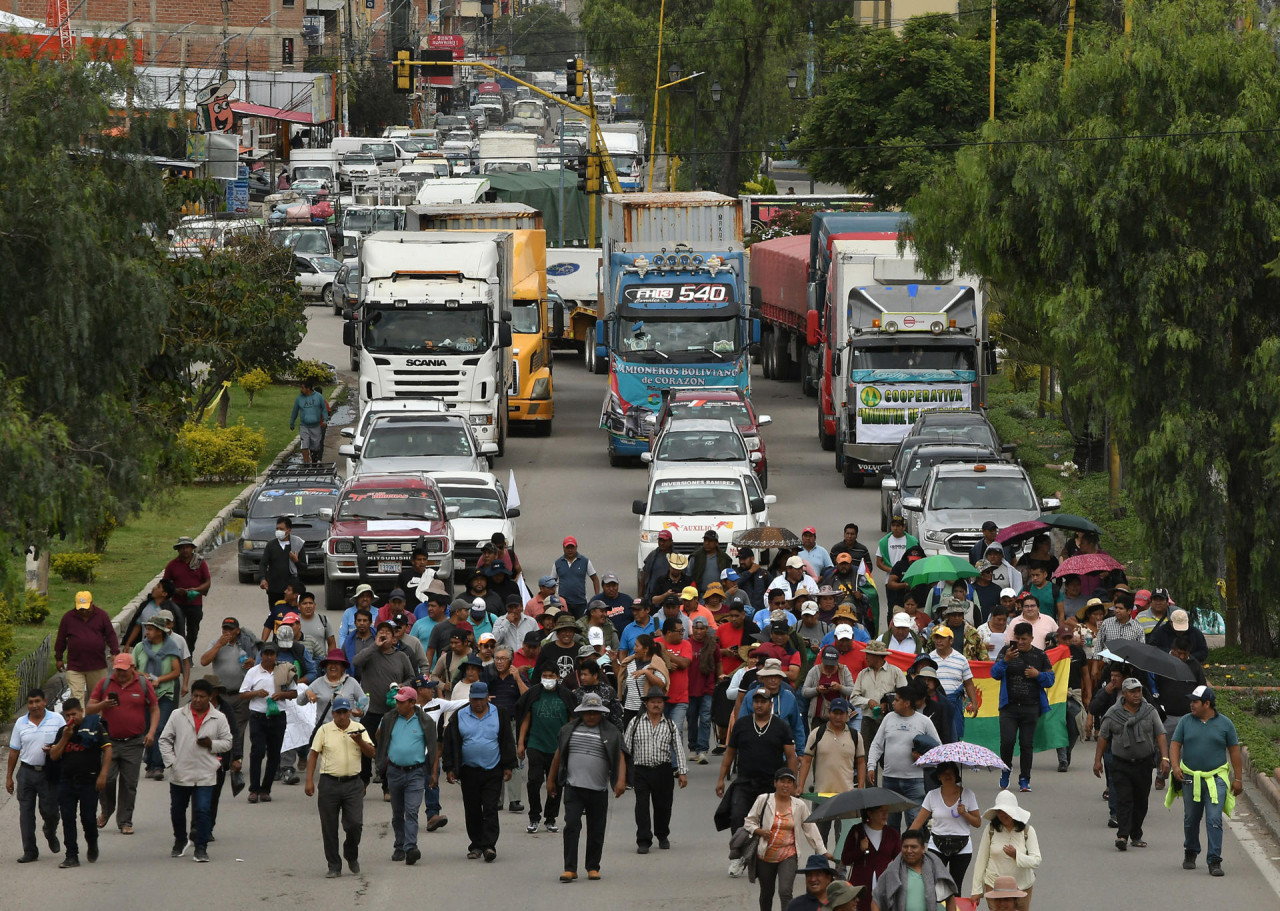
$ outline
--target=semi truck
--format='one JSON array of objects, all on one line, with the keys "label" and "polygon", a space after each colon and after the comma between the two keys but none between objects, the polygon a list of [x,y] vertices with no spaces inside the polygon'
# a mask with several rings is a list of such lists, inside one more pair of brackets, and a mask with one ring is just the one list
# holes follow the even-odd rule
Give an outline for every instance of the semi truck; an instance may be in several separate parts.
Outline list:
[{"label": "semi truck", "polygon": [[601,249],[565,247],[549,249],[547,257],[547,273],[549,290],[557,294],[559,313],[552,313],[553,346],[560,349],[572,348],[583,352],[585,369],[592,373],[604,373],[607,368],[607,359],[596,360],[595,329],[599,305]]},{"label": "semi truck", "polygon": [[796,235],[754,243],[750,249],[750,270],[752,315],[761,321],[760,359],[765,378],[786,381],[800,378],[805,392],[815,391],[818,372],[818,352],[809,343],[809,313],[818,313],[810,309],[809,278],[810,239],[808,235]]},{"label": "semi truck", "polygon": [[[820,341],[835,413],[835,463],[846,487],[861,487],[867,478],[878,476],[921,411],[937,409],[972,410],[985,407],[986,377],[995,370],[995,353],[987,338],[984,291],[979,278],[952,273],[930,278],[921,271],[911,248],[899,252],[898,237],[902,215],[865,215],[864,231],[833,232],[824,247],[829,250]],[[890,218],[899,222],[886,231],[881,220]]]},{"label": "semi truck", "polygon": [[496,443],[499,455],[504,454],[508,423],[508,392],[510,381],[514,240],[511,232],[390,231],[373,233],[362,242],[359,256],[361,289],[359,309],[343,325],[344,344],[356,349],[358,361],[358,395],[361,411],[372,399],[433,397],[443,401],[448,409],[465,415],[481,443]]},{"label": "semi truck", "polygon": [[513,296],[511,314],[512,349],[508,395],[508,419],[513,429],[526,428],[539,435],[550,435],[554,416],[551,349],[548,335],[547,250],[542,215],[538,210],[524,204],[493,203],[461,206],[442,205],[409,207],[409,223],[421,230],[474,231],[509,231],[513,238]]},{"label": "semi truck", "polygon": [[530,171],[538,169],[538,136],[527,133],[506,132],[498,130],[481,133],[478,139],[478,154],[479,174],[485,174],[489,165],[510,164],[527,164]]},{"label": "semi truck", "polygon": [[740,207],[734,199],[712,192],[608,194],[602,198],[601,302],[596,325],[596,362],[607,364],[609,379],[599,425],[608,433],[607,450],[611,466],[648,451],[652,421],[662,402],[663,389],[678,386],[734,386],[750,392],[749,347],[759,339],[759,322],[749,317]]}]

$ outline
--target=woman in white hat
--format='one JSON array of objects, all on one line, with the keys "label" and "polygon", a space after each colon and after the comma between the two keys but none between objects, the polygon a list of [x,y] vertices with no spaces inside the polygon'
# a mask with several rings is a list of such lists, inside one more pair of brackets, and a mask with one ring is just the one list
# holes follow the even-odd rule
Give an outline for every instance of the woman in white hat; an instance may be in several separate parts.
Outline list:
[{"label": "woman in white hat", "polygon": [[1026,893],[1016,901],[1017,911],[1029,911],[1036,871],[1042,860],[1036,834],[1029,822],[1030,812],[1019,805],[1017,797],[1010,790],[1002,790],[996,796],[994,806],[982,815],[990,823],[984,830],[974,859],[971,897],[976,905],[983,896],[985,890],[994,886],[1000,877],[1012,877],[1018,889]]}]

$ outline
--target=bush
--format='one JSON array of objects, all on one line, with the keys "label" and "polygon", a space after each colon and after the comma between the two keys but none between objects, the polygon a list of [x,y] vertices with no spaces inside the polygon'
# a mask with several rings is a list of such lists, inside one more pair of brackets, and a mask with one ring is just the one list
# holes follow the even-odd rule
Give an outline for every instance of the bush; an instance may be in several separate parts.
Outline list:
[{"label": "bush", "polygon": [[16,675],[7,667],[0,664],[0,722],[8,721],[10,711],[17,697],[18,689],[18,681]]},{"label": "bush", "polygon": [[252,407],[255,395],[272,384],[272,378],[266,371],[260,368],[256,368],[238,377],[237,383],[246,394],[249,406]]},{"label": "bush", "polygon": [[67,582],[89,583],[94,581],[96,569],[101,561],[101,556],[97,554],[83,553],[62,553],[50,555],[50,568]]},{"label": "bush", "polygon": [[91,553],[100,554],[106,550],[110,537],[119,526],[119,521],[115,515],[109,512],[104,514],[100,521],[93,526],[90,532]]},{"label": "bush", "polygon": [[179,445],[185,454],[191,475],[196,479],[225,482],[247,480],[256,476],[259,463],[266,449],[266,436],[262,430],[247,427],[242,417],[235,425],[224,428],[188,424],[179,432]]},{"label": "bush", "polygon": [[335,379],[335,373],[331,366],[316,360],[300,360],[295,364],[290,372],[293,379],[300,384],[305,381],[326,386],[331,385]]},{"label": "bush", "polygon": [[1254,713],[1259,716],[1272,717],[1280,713],[1280,694],[1272,693],[1265,693],[1258,696],[1254,703]]},{"label": "bush", "polygon": [[34,625],[42,623],[50,614],[51,606],[49,597],[34,590],[25,590],[23,602],[19,609],[11,612],[16,622]]}]

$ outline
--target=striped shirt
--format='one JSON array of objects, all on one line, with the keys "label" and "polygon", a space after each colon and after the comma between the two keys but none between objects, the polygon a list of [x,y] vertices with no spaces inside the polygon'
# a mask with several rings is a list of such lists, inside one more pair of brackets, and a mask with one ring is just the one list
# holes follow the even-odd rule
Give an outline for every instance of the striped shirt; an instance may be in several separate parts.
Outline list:
[{"label": "striped shirt", "polygon": [[1132,617],[1126,624],[1122,625],[1113,617],[1107,617],[1099,624],[1099,628],[1094,640],[1094,651],[1096,655],[1106,648],[1106,642],[1113,640],[1128,640],[1138,642],[1145,642],[1145,634],[1141,624]]},{"label": "striped shirt", "polygon": [[953,649],[948,656],[944,658],[935,650],[928,656],[938,664],[936,672],[943,691],[949,696],[962,689],[965,682],[973,678],[969,662],[962,654]]},{"label": "striped shirt", "polygon": [[663,717],[656,726],[649,719],[647,714],[637,716],[631,723],[624,734],[624,748],[636,766],[647,767],[670,766],[673,754],[677,760],[676,771],[680,776],[688,773],[685,751],[680,748],[678,731],[672,720]]}]

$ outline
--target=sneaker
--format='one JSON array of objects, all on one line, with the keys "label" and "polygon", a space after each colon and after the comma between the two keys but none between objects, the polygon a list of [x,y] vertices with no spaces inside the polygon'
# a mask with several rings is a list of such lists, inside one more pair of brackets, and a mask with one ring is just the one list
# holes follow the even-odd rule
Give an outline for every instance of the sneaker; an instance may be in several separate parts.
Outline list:
[{"label": "sneaker", "polygon": [[20,865],[37,861],[39,857],[38,853],[24,853],[17,861]]},{"label": "sneaker", "polygon": [[1116,849],[1123,852],[1127,851],[1128,844],[1126,839],[1120,838],[1115,840],[1115,845]]},{"label": "sneaker", "polygon": [[698,751],[692,749],[688,752],[687,757],[688,761],[693,763],[697,763],[701,755]]},{"label": "sneaker", "polygon": [[1182,868],[1185,870],[1194,870],[1196,867],[1196,861],[1197,857],[1196,853],[1190,852],[1184,852],[1184,859],[1182,863]]},{"label": "sneaker", "polygon": [[1108,820],[1107,826],[1110,828],[1114,828],[1118,829],[1119,825],[1118,820],[1115,816],[1110,816]]},{"label": "sneaker", "polygon": [[59,869],[75,868],[80,866],[77,856],[68,855],[59,865]]},{"label": "sneaker", "polygon": [[496,859],[496,850],[491,848],[483,850],[483,858],[486,863],[493,863]]},{"label": "sneaker", "polygon": [[86,858],[88,862],[93,863],[97,861],[99,856],[99,850],[97,841],[95,840],[88,843],[87,847]]},{"label": "sneaker", "polygon": [[577,878],[577,873],[572,871],[564,871],[559,878],[560,883],[573,883]]},{"label": "sneaker", "polygon": [[406,852],[400,849],[395,849],[391,858],[393,862],[400,862],[405,860],[406,856]]},{"label": "sneaker", "polygon": [[340,877],[342,874],[341,867],[331,867],[330,866],[326,872],[325,877],[331,879]]},{"label": "sneaker", "polygon": [[428,832],[434,832],[438,829],[444,827],[448,822],[447,816],[441,814],[428,818],[426,826]]},{"label": "sneaker", "polygon": [[647,855],[650,851],[650,844],[638,844],[636,854]]},{"label": "sneaker", "polygon": [[1006,771],[1001,774],[1000,779],[1000,789],[1007,789],[1010,779],[1010,773]]},{"label": "sneaker", "polygon": [[1208,868],[1211,876],[1218,877],[1226,876],[1219,861],[1210,861],[1208,864]]},{"label": "sneaker", "polygon": [[728,869],[728,875],[732,878],[738,878],[745,874],[748,861],[748,858],[738,858],[729,860]]},{"label": "sneaker", "polygon": [[535,822],[526,825],[526,832],[529,834],[534,834],[538,832],[539,828],[539,824]]},{"label": "sneaker", "polygon": [[411,848],[405,852],[405,861],[406,865],[414,865],[422,857],[420,850],[416,848]]},{"label": "sneaker", "polygon": [[1069,765],[1068,761],[1064,759],[1059,761],[1057,771],[1060,773],[1064,773],[1068,771]]},{"label": "sneaker", "polygon": [[1029,778],[1019,778],[1019,790],[1024,793],[1032,791]]},{"label": "sneaker", "polygon": [[670,843],[668,839],[658,839],[658,845],[659,849],[664,850],[670,850]]},{"label": "sneaker", "polygon": [[697,763],[700,765],[708,765],[708,759],[706,754],[701,752],[698,754]]},{"label": "sneaker", "polygon": [[717,756],[722,756],[727,748],[723,745],[717,745],[712,751],[712,755]]},{"label": "sneaker", "polygon": [[351,873],[356,874],[360,874],[360,866],[357,859],[349,859],[346,861]]},{"label": "sneaker", "polygon": [[180,858],[184,856],[189,843],[187,840],[175,840],[171,852],[171,858]]},{"label": "sneaker", "polygon": [[287,769],[281,781],[286,785],[296,785],[300,782],[300,777],[295,769]]},{"label": "sneaker", "polygon": [[514,813],[525,812],[525,807],[521,801],[513,801],[508,804],[508,811]]},{"label": "sneaker", "polygon": [[46,833],[46,837],[51,851],[55,853],[59,852],[61,848],[61,845],[56,833]]},{"label": "sneaker", "polygon": [[194,861],[198,863],[208,863],[210,859],[206,848],[196,846],[194,854]]},{"label": "sneaker", "polygon": [[553,834],[558,833],[559,829],[558,825],[554,820],[545,822],[545,830]]}]

